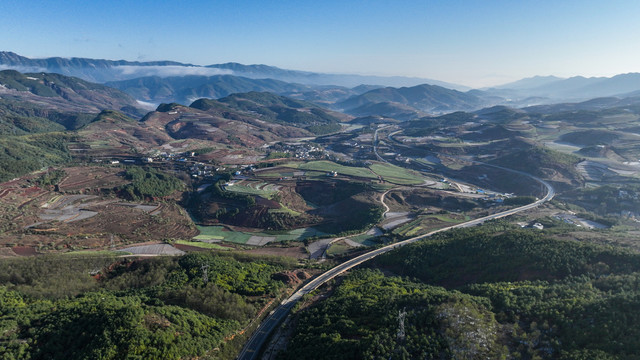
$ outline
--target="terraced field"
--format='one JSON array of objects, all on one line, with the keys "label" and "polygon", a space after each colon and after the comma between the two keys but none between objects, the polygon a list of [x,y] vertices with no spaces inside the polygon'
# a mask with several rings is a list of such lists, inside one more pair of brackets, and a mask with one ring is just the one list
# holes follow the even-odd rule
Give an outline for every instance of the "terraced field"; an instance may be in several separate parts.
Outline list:
[{"label": "terraced field", "polygon": [[281,186],[269,183],[258,181],[254,181],[242,180],[235,183],[231,186],[227,186],[226,189],[228,191],[242,194],[263,196],[261,197],[270,198],[280,190]]}]

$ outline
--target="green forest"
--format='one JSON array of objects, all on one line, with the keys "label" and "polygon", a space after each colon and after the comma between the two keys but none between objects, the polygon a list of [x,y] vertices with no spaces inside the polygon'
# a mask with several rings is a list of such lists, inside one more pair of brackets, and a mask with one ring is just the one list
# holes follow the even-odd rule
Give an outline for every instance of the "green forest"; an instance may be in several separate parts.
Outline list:
[{"label": "green forest", "polygon": [[62,164],[71,160],[71,156],[67,148],[66,144],[72,140],[72,136],[64,133],[48,133],[44,134],[37,134],[18,136],[8,136],[0,138],[0,181],[5,181],[32,171],[38,170],[48,166]]},{"label": "green forest", "polygon": [[125,178],[132,181],[131,184],[125,185],[121,189],[129,199],[138,200],[148,198],[162,197],[170,195],[183,186],[181,181],[174,176],[166,174],[151,168],[129,167],[125,173]]},{"label": "green forest", "polygon": [[137,260],[96,256],[76,257],[69,255],[48,256],[4,260],[0,265],[0,358],[7,359],[179,359],[202,357],[218,357],[228,338],[238,333],[270,299],[278,295],[283,287],[283,283],[272,279],[272,275],[292,266],[291,262],[278,258],[262,258],[236,254],[221,256],[211,253],[194,253],[178,258],[160,258]]},{"label": "green forest", "polygon": [[[338,284],[329,299],[298,309],[297,322],[290,345],[279,357],[283,359],[305,358],[332,359],[411,359],[416,358],[503,359],[634,359],[640,352],[640,260],[640,254],[614,248],[549,238],[542,232],[515,230],[502,223],[493,223],[480,228],[463,229],[440,234],[426,240],[400,248],[382,256],[369,265],[377,269],[363,269],[355,271]],[[404,325],[404,337],[399,334],[401,320]]]},{"label": "green forest", "polygon": [[640,209],[640,184],[636,182],[622,185],[605,185],[593,188],[583,188],[571,190],[561,196],[566,199],[600,215],[604,216],[611,215],[620,215],[620,213],[625,211],[636,212]]}]

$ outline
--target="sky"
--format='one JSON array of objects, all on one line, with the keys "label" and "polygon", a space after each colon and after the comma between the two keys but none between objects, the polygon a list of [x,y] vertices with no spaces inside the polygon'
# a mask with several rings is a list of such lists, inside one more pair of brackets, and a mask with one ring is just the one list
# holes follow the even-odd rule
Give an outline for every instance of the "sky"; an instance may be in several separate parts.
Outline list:
[{"label": "sky", "polygon": [[589,0],[511,0],[507,1],[479,0],[325,0],[307,1],[225,0],[161,1],[139,0],[47,0],[1,0],[0,8],[0,51],[11,51],[27,57],[80,57],[138,61],[171,60],[200,65],[233,62],[270,65],[288,69],[322,72],[388,76],[395,75],[428,78],[474,87],[497,85],[536,75],[575,76],[607,76],[640,71],[640,0],[593,1]]}]

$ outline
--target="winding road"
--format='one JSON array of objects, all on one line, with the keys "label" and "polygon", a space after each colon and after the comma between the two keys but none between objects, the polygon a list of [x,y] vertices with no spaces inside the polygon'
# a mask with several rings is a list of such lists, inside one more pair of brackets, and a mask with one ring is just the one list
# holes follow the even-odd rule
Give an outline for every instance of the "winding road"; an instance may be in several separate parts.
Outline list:
[{"label": "winding road", "polygon": [[[472,162],[505,170],[532,178],[548,189],[546,195],[533,203],[498,213],[440,229],[379,248],[366,253],[342,263],[320,275],[305,285],[280,304],[261,324],[253,334],[240,353],[237,359],[244,360],[255,359],[259,356],[260,350],[272,331],[285,319],[293,305],[305,295],[315,290],[328,281],[345,272],[377,256],[398,248],[418,241],[438,233],[457,228],[470,227],[481,224],[487,221],[501,218],[534,208],[552,199],[555,195],[555,190],[549,183],[535,176],[519,171],[476,161],[466,160]],[[374,151],[377,157],[381,159],[377,152],[378,128],[375,133]]]}]

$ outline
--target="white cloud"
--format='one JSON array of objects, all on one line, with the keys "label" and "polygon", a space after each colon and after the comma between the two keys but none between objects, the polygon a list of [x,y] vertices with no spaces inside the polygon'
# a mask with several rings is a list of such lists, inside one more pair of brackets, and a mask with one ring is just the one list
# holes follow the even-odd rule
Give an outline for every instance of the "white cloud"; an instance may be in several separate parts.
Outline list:
[{"label": "white cloud", "polygon": [[15,70],[22,73],[34,73],[47,72],[47,69],[38,67],[13,66],[4,64],[0,64],[0,71],[3,70]]},{"label": "white cloud", "polygon": [[198,75],[205,76],[222,75],[233,74],[233,71],[224,69],[202,67],[198,66],[178,66],[174,65],[162,66],[148,66],[126,65],[118,66],[112,68],[120,72],[124,76],[131,77],[135,75],[134,77],[153,76],[167,77],[174,76]]},{"label": "white cloud", "polygon": [[155,110],[157,107],[159,105],[154,103],[142,101],[140,100],[136,100],[136,102],[144,108],[148,110]]}]

